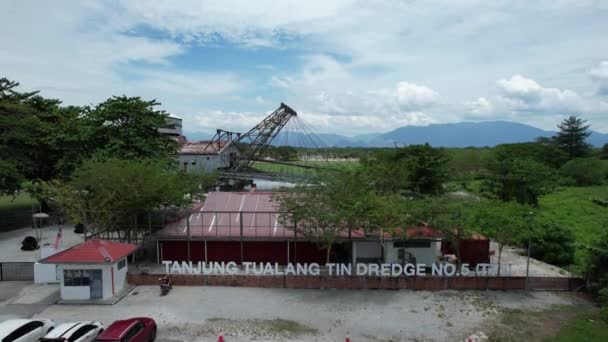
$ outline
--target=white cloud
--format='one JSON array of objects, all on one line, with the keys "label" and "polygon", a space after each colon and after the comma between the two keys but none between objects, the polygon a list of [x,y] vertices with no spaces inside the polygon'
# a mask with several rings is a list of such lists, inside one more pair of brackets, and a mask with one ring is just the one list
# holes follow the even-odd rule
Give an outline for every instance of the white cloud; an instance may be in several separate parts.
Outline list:
[{"label": "white cloud", "polygon": [[401,82],[397,83],[397,89],[396,94],[398,102],[402,108],[413,109],[426,107],[432,105],[437,101],[438,95],[435,91],[425,86],[422,86],[407,82]]},{"label": "white cloud", "polygon": [[[225,113],[245,113],[258,106],[285,101],[302,113],[312,113],[332,131],[370,131],[394,128],[405,123],[451,122],[470,115],[482,119],[497,115],[521,114],[520,120],[529,116],[554,115],[554,111],[587,110],[602,114],[594,93],[608,94],[606,82],[606,61],[596,64],[608,55],[608,45],[603,44],[608,29],[600,15],[607,5],[596,1],[558,1],[516,2],[501,0],[490,2],[480,0],[427,2],[374,0],[246,1],[123,1],[110,2],[80,1],[31,2],[25,0],[1,2],[0,7],[0,29],[11,34],[0,35],[0,64],[5,76],[18,80],[28,89],[41,89],[45,96],[60,97],[67,104],[90,104],[120,93],[157,98],[167,109],[184,117],[184,125],[198,125],[200,112],[208,114],[219,108]],[[227,46],[245,60],[252,51],[258,52],[255,70],[243,70],[238,60],[227,59],[212,63],[216,69],[195,62],[205,48],[221,49]],[[207,122],[211,127],[232,125],[234,115],[213,115],[216,122]],[[501,75],[515,75],[498,81],[498,92],[487,92]],[[281,58],[266,58],[270,54]]]},{"label": "white cloud", "polygon": [[465,105],[474,116],[481,118],[493,115],[494,107],[491,101],[484,97],[480,97],[474,100],[465,102]]},{"label": "white cloud", "polygon": [[581,96],[573,91],[567,89],[551,88],[545,88],[535,81],[520,75],[515,75],[508,79],[501,79],[496,82],[502,94],[502,98],[513,110],[532,111],[556,111],[560,113],[576,111],[586,111],[585,104]]},{"label": "white cloud", "polygon": [[598,84],[597,94],[602,95],[608,96],[608,60],[606,61],[601,61],[598,66],[590,70],[590,74],[594,81]]}]

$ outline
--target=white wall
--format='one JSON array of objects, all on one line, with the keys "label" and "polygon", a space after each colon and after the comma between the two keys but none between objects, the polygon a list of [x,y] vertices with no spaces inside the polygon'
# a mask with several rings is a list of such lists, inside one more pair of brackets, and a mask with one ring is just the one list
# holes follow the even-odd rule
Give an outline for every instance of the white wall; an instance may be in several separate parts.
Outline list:
[{"label": "white wall", "polygon": [[[218,155],[179,155],[179,167],[186,170],[186,171],[193,172],[205,171],[209,172],[214,171],[221,167],[227,167],[229,163],[225,161]],[[196,164],[192,165],[193,160]]]},{"label": "white wall", "polygon": [[63,265],[58,265],[58,269],[61,285],[61,299],[90,299],[90,293],[89,286],[63,286],[63,270],[68,269],[82,270],[95,269],[102,269],[102,295],[104,299],[108,298],[113,296],[112,291],[112,276],[111,271],[115,264],[92,265],[90,264],[67,264]]},{"label": "white wall", "polygon": [[[430,266],[434,263],[438,262],[438,259],[441,255],[441,241],[432,241],[429,248],[416,248],[408,247],[404,249],[413,255],[416,259],[416,263],[422,263]],[[398,263],[398,248],[393,247],[393,242],[385,242],[385,263]]]},{"label": "white wall", "polygon": [[115,290],[115,294],[119,293],[124,287],[126,283],[126,278],[128,267],[128,262],[125,257],[126,266],[119,270],[118,269],[118,263],[116,263],[112,266],[114,270],[114,278]]},{"label": "white wall", "polygon": [[59,277],[57,271],[57,264],[42,264],[37,261],[34,265],[34,281],[36,284],[59,283]]}]

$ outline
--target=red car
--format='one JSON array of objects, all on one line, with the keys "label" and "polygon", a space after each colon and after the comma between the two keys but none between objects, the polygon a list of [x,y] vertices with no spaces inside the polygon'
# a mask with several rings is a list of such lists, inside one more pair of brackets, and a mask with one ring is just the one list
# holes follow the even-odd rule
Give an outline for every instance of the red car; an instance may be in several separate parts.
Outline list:
[{"label": "red car", "polygon": [[124,320],[115,321],[96,337],[95,341],[102,342],[150,342],[155,341],[157,329],[155,321],[151,318],[145,317],[137,317]]}]

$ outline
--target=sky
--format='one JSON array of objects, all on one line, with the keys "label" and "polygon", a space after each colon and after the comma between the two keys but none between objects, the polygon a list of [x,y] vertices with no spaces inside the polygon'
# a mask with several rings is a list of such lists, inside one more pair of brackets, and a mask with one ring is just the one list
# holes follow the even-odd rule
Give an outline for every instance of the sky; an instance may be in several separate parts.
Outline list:
[{"label": "sky", "polygon": [[94,105],[114,95],[138,96],[162,102],[161,108],[182,118],[185,132],[213,132],[217,128],[245,132],[283,102],[295,109],[301,119],[320,133],[335,133],[349,136],[388,131],[402,126],[467,121],[516,121],[552,131],[565,116],[576,114],[588,120],[594,130],[608,134],[608,1],[518,0],[400,1],[356,0],[156,1],[52,1],[6,0],[0,3],[0,76],[20,82],[23,90],[40,90],[43,96],[61,99],[65,105]]}]

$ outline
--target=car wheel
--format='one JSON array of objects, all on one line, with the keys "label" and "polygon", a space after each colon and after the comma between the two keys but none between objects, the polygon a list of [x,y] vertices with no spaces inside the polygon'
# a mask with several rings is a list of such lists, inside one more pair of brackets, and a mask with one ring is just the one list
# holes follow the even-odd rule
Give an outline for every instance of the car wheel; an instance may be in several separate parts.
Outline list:
[{"label": "car wheel", "polygon": [[149,342],[151,342],[155,341],[157,330],[157,329],[155,326],[152,330],[152,331],[149,337]]}]

